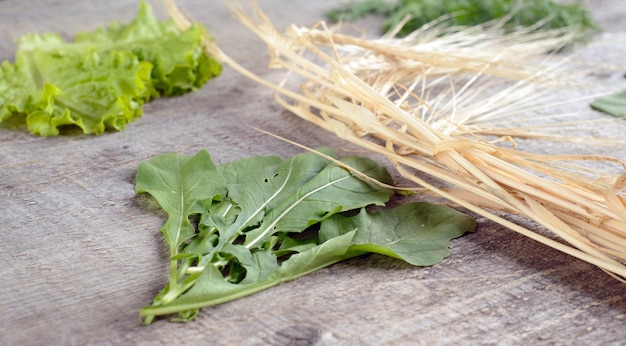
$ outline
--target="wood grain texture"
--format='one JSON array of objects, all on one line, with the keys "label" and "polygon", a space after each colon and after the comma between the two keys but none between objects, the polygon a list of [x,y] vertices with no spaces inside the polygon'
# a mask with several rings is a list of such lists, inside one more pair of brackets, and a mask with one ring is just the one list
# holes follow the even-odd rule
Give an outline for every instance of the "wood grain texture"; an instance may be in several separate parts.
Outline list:
[{"label": "wood grain texture", "polygon": [[[0,128],[0,328],[0,345],[323,345],[546,344],[617,345],[626,343],[626,287],[595,268],[481,219],[478,232],[454,241],[453,255],[432,268],[416,268],[380,255],[357,258],[240,300],[203,310],[194,322],[179,325],[161,319],[148,327],[139,323],[138,310],[149,303],[166,281],[167,249],[158,231],[165,218],[150,198],[134,194],[134,176],[139,162],[164,152],[193,153],[206,147],[218,163],[255,155],[278,154],[287,157],[301,151],[253,130],[248,125],[283,135],[313,147],[323,145],[346,149],[345,143],[282,110],[273,101],[270,92],[227,69],[224,74],[197,93],[148,103],[143,117],[130,124],[124,132],[109,132],[97,137],[74,134],[55,138],[34,137],[19,129]],[[87,1],[83,0],[4,0],[0,2],[0,59],[10,59],[14,49],[11,39],[27,32],[57,31],[69,37],[76,31],[93,29],[115,19],[126,22],[136,14],[136,0]],[[238,61],[268,78],[279,78],[282,74],[265,69],[265,47],[232,19],[220,1],[190,0],[180,2],[209,27],[224,50]],[[626,10],[622,0],[596,0],[587,2],[607,31],[579,53],[606,63],[623,64],[626,53]],[[263,1],[258,1],[279,29],[292,22],[310,26],[338,1]],[[626,88],[619,73],[597,77]]]}]

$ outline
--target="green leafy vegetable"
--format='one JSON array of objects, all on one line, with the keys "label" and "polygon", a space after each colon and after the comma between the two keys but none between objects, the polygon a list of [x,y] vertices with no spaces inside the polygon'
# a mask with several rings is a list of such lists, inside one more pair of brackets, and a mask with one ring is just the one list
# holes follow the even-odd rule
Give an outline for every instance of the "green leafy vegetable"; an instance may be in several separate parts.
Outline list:
[{"label": "green leafy vegetable", "polygon": [[204,54],[201,45],[202,27],[195,25],[180,33],[171,21],[158,22],[148,4],[142,0],[137,18],[129,24],[112,23],[109,28],[78,34],[73,42],[64,42],[58,34],[29,34],[17,39],[18,48],[14,64],[4,61],[0,67],[0,122],[17,117],[25,120],[30,132],[44,136],[59,135],[59,127],[66,125],[79,126],[85,134],[100,134],[107,129],[123,130],[126,124],[141,116],[143,104],[150,99],[163,95],[167,96],[176,95],[198,89],[210,79],[220,74],[221,66],[214,60]]},{"label": "green leafy vegetable", "polygon": [[[475,228],[475,221],[467,216],[447,207],[428,203],[408,203],[392,209],[368,215],[363,209],[356,217],[348,217],[340,215],[333,216],[321,224],[320,237],[321,243],[354,230],[358,230],[352,240],[352,249],[378,253],[401,259],[413,265],[422,266],[434,265],[449,255],[449,240],[461,236],[464,232]],[[391,231],[380,231],[384,228]]]},{"label": "green leafy vegetable", "polygon": [[591,107],[596,110],[618,117],[626,118],[626,91],[622,91],[614,94],[599,98],[595,100],[591,103]]},{"label": "green leafy vegetable", "polygon": [[592,29],[597,29],[589,11],[580,3],[564,4],[549,0],[401,0],[391,3],[381,0],[361,0],[332,11],[326,15],[332,21],[345,20],[353,20],[369,13],[377,13],[388,17],[383,26],[384,31],[388,31],[398,26],[405,17],[410,16],[411,18],[400,30],[399,35],[405,35],[432,21],[440,18],[445,15],[451,15],[451,24],[467,26],[480,24],[492,20],[511,16],[507,23],[513,27],[518,26],[535,26],[538,22],[545,21],[543,28],[553,28],[570,27],[580,29],[583,33]]},{"label": "green leafy vegetable", "polygon": [[[389,255],[419,266],[435,264],[449,254],[449,240],[475,228],[475,220],[450,208],[422,203],[408,204],[395,209],[369,214],[362,208],[372,205],[385,205],[393,191],[356,177],[344,168],[313,153],[300,154],[286,160],[274,156],[245,159],[215,166],[206,150],[191,157],[174,154],[165,154],[140,164],[136,179],[136,192],[151,194],[169,215],[161,231],[170,248],[169,283],[141,313],[148,324],[158,315],[177,314],[176,321],[193,320],[200,308],[221,303],[254,293],[349,258],[371,252]],[[385,168],[370,159],[359,157],[346,157],[342,162],[374,179],[390,185],[392,180]],[[331,149],[320,149],[323,153],[335,157]],[[349,216],[345,212],[360,211],[357,215]]]}]

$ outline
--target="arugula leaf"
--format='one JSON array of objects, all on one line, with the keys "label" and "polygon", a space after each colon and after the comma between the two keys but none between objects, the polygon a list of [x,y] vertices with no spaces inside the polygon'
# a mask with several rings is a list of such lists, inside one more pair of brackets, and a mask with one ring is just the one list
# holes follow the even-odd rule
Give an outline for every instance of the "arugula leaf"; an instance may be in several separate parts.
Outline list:
[{"label": "arugula leaf", "polygon": [[190,215],[202,213],[204,204],[209,204],[215,199],[219,200],[226,192],[224,186],[225,180],[217,172],[217,170],[207,151],[200,151],[192,158],[174,154],[164,154],[150,161],[141,163],[136,176],[136,193],[146,192],[152,195],[168,214],[168,220],[160,230],[170,248],[170,280],[168,288],[173,291],[180,289],[178,280],[176,280],[178,251],[180,246],[195,235],[195,231],[189,219]]},{"label": "arugula leaf", "polygon": [[187,292],[174,301],[163,305],[153,305],[142,309],[140,314],[146,318],[146,323],[150,323],[155,316],[179,313],[178,318],[172,320],[178,322],[185,322],[193,319],[198,314],[198,309],[231,301],[266,289],[287,281],[292,280],[341,261],[364,254],[359,251],[353,252],[349,251],[351,239],[355,232],[352,232],[339,236],[306,251],[293,255],[281,265],[279,269],[272,271],[270,275],[253,283],[245,284],[237,284],[227,281],[215,266],[210,265],[205,268],[194,286]]},{"label": "arugula leaf", "polygon": [[476,225],[475,220],[449,207],[427,203],[408,203],[392,209],[368,215],[363,209],[357,217],[347,217],[340,215],[335,215],[322,223],[320,233],[320,243],[354,230],[358,231],[352,241],[352,249],[382,254],[401,259],[413,265],[420,266],[428,266],[436,264],[449,255],[450,239],[459,237],[469,230],[475,229]]},{"label": "arugula leaf", "polygon": [[191,157],[168,153],[157,157],[149,161],[141,163],[136,176],[136,192],[141,193],[146,192],[152,195],[168,214],[169,218],[161,231],[170,247],[177,248],[186,240],[192,237],[195,232],[188,218],[192,214],[200,214],[203,210],[203,203],[210,203],[215,199],[219,200],[227,192],[224,187],[225,179],[217,173],[217,169],[212,161],[208,152],[200,151],[195,156]]},{"label": "arugula leaf", "polygon": [[626,91],[622,91],[614,94],[599,98],[593,101],[590,105],[592,109],[612,115],[617,117],[621,117],[626,118]]},{"label": "arugula leaf", "polygon": [[[200,308],[236,299],[301,276],[339,261],[370,252],[376,252],[397,257],[416,265],[432,265],[449,254],[449,240],[475,228],[475,221],[449,208],[425,204],[413,204],[369,215],[364,210],[356,216],[345,216],[340,213],[386,203],[393,192],[376,184],[362,180],[344,168],[313,153],[300,154],[286,160],[275,157],[250,158],[215,166],[205,150],[191,158],[175,154],[164,154],[140,165],[137,174],[136,192],[149,192],[168,213],[168,219],[161,231],[171,249],[169,283],[155,298],[152,305],[141,310],[147,324],[157,316],[177,313],[176,322],[194,319]],[[347,157],[340,161],[385,184],[392,184],[392,180],[385,168],[372,160],[361,157]],[[197,228],[193,228],[190,217],[200,214]],[[331,158],[336,155],[331,149],[319,149]]]},{"label": "arugula leaf", "polygon": [[85,134],[100,134],[107,129],[123,130],[126,124],[142,115],[141,107],[146,101],[161,95],[172,96],[198,89],[210,79],[220,74],[221,68],[217,62],[204,54],[201,46],[202,28],[196,25],[181,33],[177,32],[172,21],[157,22],[147,2],[141,1],[137,18],[129,24],[112,23],[108,29],[102,28],[90,33],[78,33],[74,42],[64,42],[59,35],[50,33],[42,35],[33,34],[25,35],[17,40],[18,47],[14,64],[4,61],[0,68],[0,123],[11,118],[20,118],[25,121],[31,133],[46,136],[59,135],[59,127],[67,125],[79,126]]}]

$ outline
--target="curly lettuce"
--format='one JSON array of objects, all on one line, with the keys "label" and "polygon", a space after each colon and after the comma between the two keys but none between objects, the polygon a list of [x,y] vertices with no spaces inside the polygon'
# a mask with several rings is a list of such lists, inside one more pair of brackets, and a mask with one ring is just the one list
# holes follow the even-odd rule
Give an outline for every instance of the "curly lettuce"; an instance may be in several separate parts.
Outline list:
[{"label": "curly lettuce", "polygon": [[221,65],[203,53],[201,39],[204,28],[195,25],[180,33],[171,21],[158,21],[147,3],[142,1],[136,19],[129,24],[111,23],[109,27],[77,34],[73,42],[66,42],[57,34],[28,34],[16,40],[18,47],[14,63],[4,61],[0,67],[0,123],[12,118],[25,123],[31,133],[43,136],[57,136],[61,126],[77,126],[86,134],[100,134],[108,129],[122,131],[128,123],[142,116],[142,104],[159,96],[175,96],[199,89],[207,82],[221,73]]}]

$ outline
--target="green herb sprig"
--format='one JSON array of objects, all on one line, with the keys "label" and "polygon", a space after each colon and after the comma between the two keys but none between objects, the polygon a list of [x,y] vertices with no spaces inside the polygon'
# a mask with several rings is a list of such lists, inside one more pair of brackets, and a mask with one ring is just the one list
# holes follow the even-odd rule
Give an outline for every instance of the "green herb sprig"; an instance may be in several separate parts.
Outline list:
[{"label": "green herb sprig", "polygon": [[399,0],[393,3],[389,3],[383,0],[362,0],[354,1],[343,7],[331,11],[326,15],[330,20],[335,21],[343,20],[350,21],[371,13],[384,15],[387,19],[382,26],[385,32],[397,27],[408,15],[412,18],[401,28],[398,34],[402,36],[410,33],[424,25],[445,16],[450,16],[449,23],[452,25],[469,26],[481,24],[493,20],[509,17],[507,24],[512,28],[519,26],[532,26],[543,23],[539,29],[549,29],[570,27],[581,32],[581,40],[587,33],[595,31],[599,28],[591,17],[591,13],[580,3],[565,4],[555,2],[551,0]]}]

